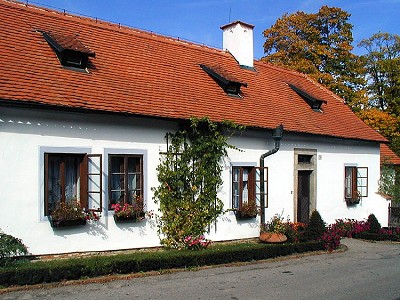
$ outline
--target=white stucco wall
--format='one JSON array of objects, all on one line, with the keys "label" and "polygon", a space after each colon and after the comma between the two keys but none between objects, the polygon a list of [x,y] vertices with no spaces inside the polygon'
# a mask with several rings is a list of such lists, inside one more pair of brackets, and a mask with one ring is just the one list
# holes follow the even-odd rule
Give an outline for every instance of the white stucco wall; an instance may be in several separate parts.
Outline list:
[{"label": "white stucco wall", "polygon": [[[151,187],[158,186],[156,168],[159,162],[159,152],[167,150],[164,138],[166,131],[175,131],[177,125],[172,121],[153,120],[137,118],[37,110],[33,109],[29,111],[18,108],[1,108],[0,113],[0,203],[0,228],[5,232],[22,239],[32,254],[62,253],[80,251],[95,251],[159,246],[155,220],[148,220],[140,223],[116,225],[112,217],[112,212],[107,211],[107,190],[108,154],[119,153],[136,153],[144,155],[144,193],[147,209],[157,212],[157,208],[152,199]],[[294,221],[294,148],[317,149],[317,184],[316,205],[324,220],[329,224],[339,218],[365,219],[369,213],[374,213],[383,226],[387,225],[387,201],[376,194],[379,171],[379,145],[373,143],[347,142],[336,139],[303,137],[285,134],[279,152],[265,159],[265,166],[269,168],[269,206],[266,212],[266,221],[278,212]],[[96,223],[73,229],[52,229],[44,213],[43,203],[44,195],[44,152],[84,152],[103,155],[103,211],[101,219]],[[230,142],[244,151],[229,150],[229,156],[224,163],[225,169],[222,175],[224,183],[218,194],[227,208],[231,208],[231,166],[237,164],[259,166],[259,156],[274,147],[270,132],[254,131],[230,138]],[[208,237],[214,240],[228,240],[258,236],[260,218],[246,221],[237,221],[233,212],[229,212],[219,218],[218,222],[211,227]],[[361,204],[349,208],[344,200],[344,167],[347,163],[368,168],[369,197],[363,199]]]}]

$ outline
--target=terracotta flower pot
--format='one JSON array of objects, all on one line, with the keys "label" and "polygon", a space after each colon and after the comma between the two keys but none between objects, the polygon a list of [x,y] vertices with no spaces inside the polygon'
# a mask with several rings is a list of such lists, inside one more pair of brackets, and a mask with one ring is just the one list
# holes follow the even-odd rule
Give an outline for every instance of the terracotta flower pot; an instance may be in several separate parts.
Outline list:
[{"label": "terracotta flower pot", "polygon": [[281,233],[267,232],[262,232],[259,237],[260,241],[267,243],[282,243],[287,241],[287,236]]}]

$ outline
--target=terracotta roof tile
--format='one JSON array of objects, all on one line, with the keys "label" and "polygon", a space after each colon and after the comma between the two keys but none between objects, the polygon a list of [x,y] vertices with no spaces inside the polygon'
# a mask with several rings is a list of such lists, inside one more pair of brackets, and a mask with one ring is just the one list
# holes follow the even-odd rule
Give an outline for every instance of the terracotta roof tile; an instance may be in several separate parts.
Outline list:
[{"label": "terracotta roof tile", "polygon": [[[247,126],[271,129],[283,122],[286,131],[308,133],[325,136],[386,142],[384,138],[357,118],[340,98],[302,74],[255,60],[255,71],[241,68],[230,53],[212,48],[88,18],[66,15],[60,12],[4,0],[0,0],[0,61],[0,99],[5,103],[15,101],[106,112],[114,112],[177,119],[207,116],[215,121],[230,120]],[[75,71],[61,66],[55,53],[42,36],[42,31],[60,34],[65,37],[76,36],[84,46],[97,54],[89,59],[89,73]],[[225,76],[247,84],[241,88],[243,98],[235,98],[227,95],[210,76],[201,69],[200,63],[222,71]],[[322,105],[322,113],[314,112],[310,107],[288,84],[300,87],[313,97],[327,102]]]},{"label": "terracotta roof tile", "polygon": [[396,155],[396,153],[391,150],[386,144],[380,144],[380,158],[381,164],[400,165],[400,157]]},{"label": "terracotta roof tile", "polygon": [[47,34],[52,39],[60,46],[64,49],[71,50],[79,52],[88,54],[91,56],[95,56],[95,53],[87,47],[79,40],[77,36],[72,35],[66,36],[63,35],[58,33],[48,32],[49,33],[44,33]]}]

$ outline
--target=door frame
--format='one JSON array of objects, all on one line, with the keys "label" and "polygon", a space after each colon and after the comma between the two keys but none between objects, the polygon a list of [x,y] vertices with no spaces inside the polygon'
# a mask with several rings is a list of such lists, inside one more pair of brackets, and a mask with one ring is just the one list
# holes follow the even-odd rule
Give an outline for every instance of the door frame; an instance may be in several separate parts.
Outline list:
[{"label": "door frame", "polygon": [[[317,149],[310,149],[294,148],[294,183],[293,196],[294,212],[293,210],[294,221],[297,222],[298,200],[298,189],[299,171],[310,171],[310,192],[309,211],[310,215],[314,209],[315,210],[317,205],[316,201],[317,189]],[[306,158],[306,162],[302,162],[301,159],[302,158]]]}]

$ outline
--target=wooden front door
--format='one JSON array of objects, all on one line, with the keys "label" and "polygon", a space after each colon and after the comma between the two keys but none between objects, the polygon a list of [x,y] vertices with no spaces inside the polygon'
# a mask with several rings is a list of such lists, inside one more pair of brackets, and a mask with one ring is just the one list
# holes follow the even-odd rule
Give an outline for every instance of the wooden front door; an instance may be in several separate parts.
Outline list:
[{"label": "wooden front door", "polygon": [[307,223],[309,222],[310,208],[310,180],[312,171],[298,171],[298,186],[297,197],[298,195],[297,204],[297,221],[300,222],[308,224]]}]

